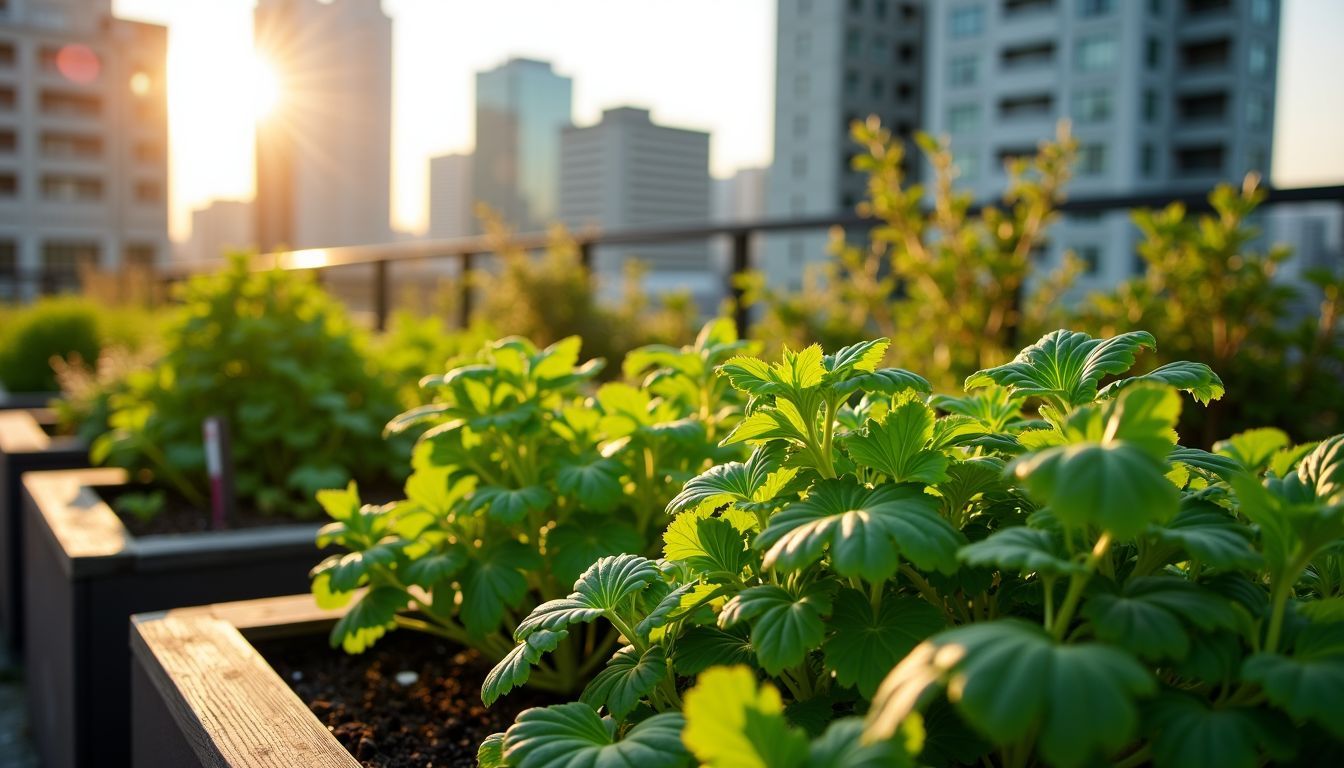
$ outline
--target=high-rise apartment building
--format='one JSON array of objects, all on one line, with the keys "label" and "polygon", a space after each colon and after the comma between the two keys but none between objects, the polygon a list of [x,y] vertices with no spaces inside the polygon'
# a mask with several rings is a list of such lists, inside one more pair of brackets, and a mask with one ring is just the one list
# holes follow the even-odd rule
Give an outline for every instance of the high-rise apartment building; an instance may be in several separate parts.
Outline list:
[{"label": "high-rise apartment building", "polygon": [[188,257],[195,260],[218,260],[233,252],[255,250],[256,227],[254,222],[253,205],[250,201],[216,199],[205,206],[191,211],[191,236],[184,250]]},{"label": "high-rise apartment building", "polygon": [[492,70],[476,73],[475,146],[472,184],[475,200],[489,206],[517,231],[540,231],[559,214],[558,197],[561,131],[572,123],[572,80],[555,73],[549,63],[523,58],[513,58]]},{"label": "high-rise apartment building", "polygon": [[450,154],[429,158],[429,219],[428,236],[433,239],[444,239],[468,236],[473,233],[474,211],[474,202],[472,190],[472,174],[473,158],[471,154]]},{"label": "high-rise apartment building", "polygon": [[258,124],[256,142],[257,185],[255,203],[258,245],[264,250],[334,246],[386,242],[390,237],[392,66],[392,23],[377,0],[258,0],[254,18],[256,48],[277,73],[280,94],[275,109]]},{"label": "high-rise apartment building", "polygon": [[76,288],[81,267],[115,268],[124,264],[150,266],[168,257],[167,206],[166,28],[113,18],[110,0],[10,0],[0,3],[0,300]]},{"label": "high-rise apartment building", "polygon": [[[850,209],[865,196],[865,178],[851,169],[851,160],[858,148],[850,138],[851,123],[875,114],[898,136],[907,137],[921,126],[923,80],[921,39],[925,4],[922,0],[778,0],[777,12],[774,159],[769,178],[768,214],[783,218],[836,214]],[[820,234],[767,237],[764,270],[773,282],[782,286],[799,285],[806,264],[825,257],[826,235]]]},{"label": "high-rise apartment building", "polygon": [[[1278,0],[947,0],[930,5],[928,24],[926,123],[931,132],[950,136],[962,184],[983,199],[999,196],[1006,182],[1006,159],[1034,152],[1039,141],[1052,137],[1058,119],[1069,118],[1080,150],[1068,194],[1077,198],[1175,190],[1207,190],[1219,181],[1240,179],[1248,170],[1269,172],[1273,132],[1279,21]],[[1054,227],[1046,261],[1058,265],[1063,250],[1072,249],[1088,266],[1080,288],[1107,286],[1131,276],[1142,267],[1134,252],[1138,234],[1124,212],[1086,217],[1070,216]]]},{"label": "high-rise apartment building", "polygon": [[[591,126],[566,128],[563,133],[560,170],[560,219],[577,232],[592,227],[607,231],[673,224],[705,223],[710,217],[709,133],[654,124],[648,110],[626,107],[605,110],[600,122]],[[687,291],[706,303],[717,299],[719,285],[710,268],[708,245],[702,241],[639,246],[601,248],[594,254],[594,267],[609,295],[620,286],[623,262],[630,258],[641,260],[648,268],[644,285],[649,292]]]}]

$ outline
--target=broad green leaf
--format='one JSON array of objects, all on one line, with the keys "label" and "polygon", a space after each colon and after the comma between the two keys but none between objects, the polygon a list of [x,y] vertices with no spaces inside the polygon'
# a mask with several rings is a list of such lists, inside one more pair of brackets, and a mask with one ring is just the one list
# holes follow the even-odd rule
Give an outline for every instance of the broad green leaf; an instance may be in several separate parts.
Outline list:
[{"label": "broad green leaf", "polygon": [[598,673],[583,691],[580,700],[596,709],[605,706],[610,714],[619,720],[623,719],[632,711],[642,698],[648,695],[666,675],[667,667],[662,646],[654,645],[641,655],[633,646],[627,646],[617,651],[602,671]]},{"label": "broad green leaf", "polygon": [[675,618],[681,618],[686,599],[694,600],[698,597],[697,590],[708,587],[697,582],[688,582],[668,591],[640,621],[635,628],[635,632],[641,637],[647,638],[655,630],[665,626]]},{"label": "broad green leaf", "polygon": [[1180,361],[1164,365],[1147,374],[1116,381],[1107,386],[1098,393],[1098,398],[1114,397],[1122,389],[1138,382],[1157,382],[1173,386],[1179,390],[1189,392],[1196,401],[1205,404],[1221,398],[1225,392],[1223,384],[1217,374],[1205,364],[1185,361]]},{"label": "broad green leaf", "polygon": [[755,396],[764,396],[777,394],[784,391],[784,386],[776,380],[770,367],[766,362],[750,356],[739,356],[730,359],[716,370],[718,375],[725,376],[734,388]]},{"label": "broad green leaf", "polygon": [[995,385],[985,386],[961,396],[935,395],[930,399],[930,405],[935,408],[956,415],[964,416],[973,420],[988,432],[995,433],[1005,431],[1011,423],[1020,419],[1023,398],[1014,394],[1008,388]]},{"label": "broad green leaf", "polygon": [[535,354],[530,361],[530,375],[537,380],[557,379],[572,374],[578,362],[582,341],[579,336],[570,336],[557,341]]},{"label": "broad green leaf", "polygon": [[583,509],[599,512],[607,512],[615,508],[623,496],[621,477],[623,469],[620,463],[611,459],[598,458],[588,463],[581,464],[573,463],[562,464],[556,472],[556,487],[560,492],[573,496]]},{"label": "broad green leaf", "polygon": [[1195,584],[1172,577],[1142,577],[1128,581],[1120,594],[1098,593],[1088,599],[1082,613],[1091,623],[1099,639],[1131,650],[1148,660],[1182,659],[1187,655],[1190,645],[1186,624],[1208,631],[1233,628],[1237,622],[1237,613],[1224,598]]},{"label": "broad green leaf", "polygon": [[1053,398],[1066,405],[1081,405],[1097,399],[1097,383],[1106,375],[1123,373],[1133,366],[1135,356],[1141,348],[1155,349],[1156,343],[1152,335],[1144,331],[1134,331],[1106,339],[1093,339],[1086,334],[1064,330],[1058,330],[1048,334],[1018,354],[1011,363],[974,373],[965,382],[966,390],[994,383],[1009,388],[1014,395]]},{"label": "broad green leaf", "polygon": [[368,590],[338,621],[331,631],[330,641],[333,648],[339,645],[345,652],[353,654],[362,653],[395,626],[395,614],[406,608],[410,597],[403,591],[394,587],[380,586]]},{"label": "broad green leaf", "polygon": [[526,683],[530,676],[531,667],[540,661],[544,654],[555,650],[568,635],[566,630],[551,631],[547,630],[540,630],[529,634],[525,640],[513,648],[487,675],[482,685],[482,701],[488,707],[509,691]]},{"label": "broad green leaf", "polygon": [[559,525],[546,535],[546,549],[552,571],[556,581],[561,584],[571,584],[594,562],[602,557],[643,550],[644,539],[630,526],[622,522],[605,517],[593,516],[582,516],[572,522]]},{"label": "broad green leaf", "polygon": [[711,768],[802,768],[807,754],[808,744],[805,734],[789,725],[783,714],[782,700],[777,690],[768,683],[758,686],[754,674],[746,666],[712,668],[700,675],[696,685],[685,693],[686,726],[682,739],[701,765]]},{"label": "broad green leaf", "polygon": [[462,593],[460,616],[464,625],[473,636],[483,636],[498,628],[503,617],[505,607],[517,607],[529,591],[524,571],[541,567],[541,559],[534,550],[516,541],[508,541],[483,549],[468,563],[461,577]]},{"label": "broad green leaf", "polygon": [[1271,427],[1248,430],[1214,444],[1214,452],[1228,457],[1236,461],[1250,473],[1259,474],[1264,471],[1275,454],[1290,444],[1288,436],[1281,430]]},{"label": "broad green leaf", "polygon": [[1316,448],[1319,443],[1310,442],[1281,449],[1274,454],[1269,464],[1269,471],[1280,477],[1285,477],[1296,467],[1300,460]]},{"label": "broad green leaf", "polygon": [[704,573],[723,573],[737,575],[747,564],[751,557],[742,534],[727,520],[705,516],[709,513],[684,513],[671,522],[664,533],[664,555],[667,560],[684,562],[696,571]]},{"label": "broad green leaf", "polygon": [[850,717],[832,722],[822,736],[811,744],[806,764],[807,768],[902,768],[915,765],[911,755],[919,753],[922,746],[922,729],[918,727],[908,728],[903,739],[883,741],[865,745],[861,740],[863,725],[862,718]]},{"label": "broad green leaf", "polygon": [[334,520],[347,523],[358,516],[362,505],[356,484],[352,479],[344,489],[325,489],[317,491],[315,495],[317,502],[330,517]]},{"label": "broad green leaf", "polygon": [[871,394],[895,395],[904,392],[911,391],[921,394],[927,394],[932,391],[932,386],[926,379],[912,372],[896,368],[885,368],[868,373],[856,375],[832,387],[837,394],[847,396],[855,392],[863,392]]},{"label": "broad green leaf", "polygon": [[1168,455],[1168,460],[1174,463],[1179,463],[1225,480],[1230,479],[1232,475],[1244,472],[1245,468],[1236,460],[1227,456],[1207,452],[1202,450],[1178,446]]},{"label": "broad green leaf", "polygon": [[782,360],[770,366],[775,380],[798,392],[818,386],[822,383],[826,375],[823,352],[819,345],[813,344],[796,353],[785,346],[782,352]]},{"label": "broad green leaf", "polygon": [[923,569],[953,573],[956,569],[956,550],[964,541],[960,534],[936,513],[937,500],[914,485],[886,485],[870,490],[851,481],[835,479],[819,482],[802,502],[793,503],[774,516],[755,541],[756,548],[765,550],[763,566],[791,571],[807,567],[829,550],[832,567],[842,577],[860,577],[877,584],[896,572],[901,556]]},{"label": "broad green leaf", "polygon": [[1273,653],[1257,653],[1247,657],[1242,667],[1242,679],[1259,684],[1270,702],[1297,720],[1310,720],[1328,730],[1338,739],[1344,739],[1344,722],[1339,715],[1344,709],[1344,624],[1310,625],[1297,638],[1292,656]]},{"label": "broad green leaf", "polygon": [[401,542],[385,542],[364,550],[350,552],[343,555],[330,555],[310,572],[310,577],[315,579],[324,575],[331,592],[349,592],[366,583],[371,570],[380,566],[387,566],[396,561],[398,553],[402,546]]},{"label": "broad green leaf", "polygon": [[728,666],[736,664],[756,665],[756,656],[743,627],[723,630],[713,626],[698,626],[687,629],[678,640],[673,658],[675,671],[682,676],[694,676],[711,667]]},{"label": "broad green leaf", "polygon": [[493,733],[482,742],[477,752],[477,768],[507,768],[503,755],[504,733]]},{"label": "broad green leaf", "polygon": [[670,515],[711,501],[716,504],[734,501],[744,502],[755,500],[757,494],[766,484],[772,473],[776,472],[783,457],[784,449],[783,444],[772,443],[758,446],[746,462],[729,462],[716,465],[688,481],[667,506],[666,510]]},{"label": "broad green leaf", "polygon": [[456,575],[467,564],[469,557],[465,547],[453,543],[442,550],[413,560],[400,570],[402,581],[406,584],[429,588]]},{"label": "broad green leaf", "polygon": [[776,406],[762,408],[743,419],[720,443],[725,446],[748,441],[760,441],[778,439],[806,440],[808,435],[807,425],[802,415],[791,401],[781,399]]},{"label": "broad green leaf", "polygon": [[1017,458],[1009,467],[1033,499],[1048,506],[1062,523],[1075,529],[1091,525],[1110,532],[1120,540],[1131,540],[1150,523],[1167,521],[1178,511],[1179,492],[1165,477],[1166,465],[1140,449],[1127,443],[1097,444],[1085,443],[1054,448]]},{"label": "broad green leaf", "polygon": [[1313,490],[1317,501],[1329,505],[1344,505],[1344,435],[1337,435],[1323,441],[1301,460],[1297,469],[1298,478],[1302,484]]},{"label": "broad green leaf", "polygon": [[866,433],[853,436],[846,443],[850,456],[858,463],[883,473],[896,483],[915,482],[931,485],[946,479],[947,457],[939,451],[925,449],[933,436],[935,416],[931,408],[917,401],[908,401],[893,408],[880,420],[868,421]]},{"label": "broad green leaf", "polygon": [[511,524],[522,522],[529,512],[544,510],[552,503],[552,496],[544,487],[536,485],[518,489],[503,488],[495,486],[484,486],[477,489],[468,505],[468,511],[473,512],[480,509],[487,509],[490,517],[502,523]]},{"label": "broad green leaf", "polygon": [[995,532],[984,539],[961,548],[958,553],[959,560],[969,565],[982,567],[991,566],[1007,571],[1014,571],[1023,575],[1034,573],[1046,575],[1067,575],[1081,570],[1080,564],[1070,560],[1059,535],[1051,531],[1020,526],[1013,526]]},{"label": "broad green leaf", "polygon": [[946,683],[950,701],[969,724],[998,745],[1014,744],[1036,732],[1039,753],[1048,764],[1070,768],[1110,755],[1133,741],[1137,728],[1136,697],[1151,694],[1156,687],[1150,673],[1130,655],[1114,647],[1093,643],[1057,645],[1037,626],[1011,619],[968,625],[940,633],[919,646],[889,674],[877,692],[867,718],[865,737],[869,742],[891,737],[916,707],[928,687]]},{"label": "broad green leaf", "polygon": [[719,614],[719,626],[725,629],[745,620],[751,623],[751,641],[762,668],[771,674],[778,674],[781,670],[801,663],[809,651],[822,645],[825,629],[821,616],[830,611],[830,598],[822,591],[814,587],[799,596],[775,585],[760,585],[743,590],[731,599]]},{"label": "broad green leaf", "polygon": [[1146,706],[1146,729],[1151,735],[1154,765],[1159,768],[1255,768],[1262,764],[1259,746],[1265,740],[1260,723],[1249,710],[1231,707],[1212,709],[1204,700],[1180,693],[1165,693]]},{"label": "broad green leaf", "polygon": [[525,710],[505,734],[504,755],[508,765],[518,768],[680,768],[691,764],[681,738],[685,721],[680,713],[665,713],[652,716],[636,725],[618,739],[611,724],[603,720],[589,705],[578,702]]},{"label": "broad green leaf", "polygon": [[1210,502],[1192,498],[1185,498],[1177,515],[1165,524],[1151,527],[1149,533],[1160,541],[1180,547],[1189,556],[1214,569],[1248,569],[1257,567],[1262,560],[1251,544],[1252,531],[1221,507]]},{"label": "broad green leaf", "polygon": [[591,565],[574,584],[574,592],[571,596],[601,610],[615,611],[626,598],[644,590],[649,584],[661,577],[655,562],[632,553],[601,558]]},{"label": "broad green leaf", "polygon": [[852,589],[843,589],[836,597],[829,625],[831,632],[824,645],[824,654],[827,668],[835,672],[837,681],[842,685],[856,687],[864,697],[871,698],[884,675],[911,650],[930,635],[945,627],[942,611],[922,599],[886,595],[875,612],[867,595]]},{"label": "broad green leaf", "polygon": [[1004,462],[994,457],[981,457],[962,461],[952,462],[947,469],[948,478],[938,485],[937,490],[942,499],[944,513],[950,516],[959,514],[978,496],[989,491],[1000,489],[1005,486],[1004,473]]},{"label": "broad green leaf", "polygon": [[882,361],[890,342],[884,338],[879,339],[863,341],[843,348],[833,355],[824,356],[823,360],[827,381],[833,383],[848,378],[853,372],[872,373]]}]

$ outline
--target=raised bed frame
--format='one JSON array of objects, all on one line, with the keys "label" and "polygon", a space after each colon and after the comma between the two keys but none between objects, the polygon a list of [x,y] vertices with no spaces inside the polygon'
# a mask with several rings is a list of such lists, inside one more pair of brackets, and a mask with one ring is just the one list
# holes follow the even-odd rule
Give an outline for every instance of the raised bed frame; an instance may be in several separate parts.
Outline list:
[{"label": "raised bed frame", "polygon": [[25,526],[26,676],[29,717],[35,745],[45,768],[97,768],[130,764],[130,652],[126,631],[132,614],[196,605],[299,593],[308,589],[307,571],[322,558],[314,543],[317,523],[231,531],[134,537],[94,488],[125,483],[125,472],[117,469],[85,469],[28,473],[23,477]]},{"label": "raised bed frame", "polygon": [[131,621],[132,765],[136,768],[286,768],[301,766],[316,768],[358,768],[359,764],[250,644],[248,640],[328,631],[340,613],[317,608],[311,595],[304,594],[136,615]]}]

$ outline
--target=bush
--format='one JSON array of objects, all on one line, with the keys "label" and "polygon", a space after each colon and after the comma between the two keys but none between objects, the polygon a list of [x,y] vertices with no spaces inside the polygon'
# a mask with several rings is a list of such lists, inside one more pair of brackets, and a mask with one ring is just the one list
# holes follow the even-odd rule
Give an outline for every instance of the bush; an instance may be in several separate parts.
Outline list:
[{"label": "bush", "polygon": [[[580,364],[580,339],[571,336],[542,349],[519,337],[504,338],[448,365],[447,373],[425,380],[431,403],[406,412],[388,426],[392,432],[426,428],[415,447],[405,499],[385,506],[362,506],[356,488],[321,493],[319,499],[334,521],[320,532],[319,545],[334,544],[350,553],[330,556],[313,570],[313,590],[321,606],[347,605],[358,587],[368,588],[331,632],[332,644],[359,653],[394,627],[412,628],[452,639],[499,661],[513,648],[506,629],[516,617],[562,595],[591,560],[609,554],[652,551],[674,488],[715,461],[738,451],[714,449],[715,443],[736,420],[741,403],[713,372],[716,365],[751,346],[737,340],[732,324],[721,320],[706,326],[692,346],[639,348],[626,357],[621,371],[631,383],[592,384],[603,364],[599,359]],[[564,632],[543,634],[557,664],[531,679],[536,686],[567,693],[602,661],[617,639],[611,632],[565,642]]]},{"label": "bush", "polygon": [[104,348],[113,347],[135,350],[153,344],[154,324],[148,312],[132,308],[110,306],[74,297],[43,298],[30,306],[7,309],[0,313],[0,385],[10,392],[55,392],[58,386],[51,359],[96,361]]},{"label": "bush", "polygon": [[223,417],[231,430],[237,501],[262,511],[299,517],[318,513],[312,494],[355,477],[369,484],[386,486],[400,474],[403,459],[380,438],[381,427],[398,409],[394,390],[365,354],[365,340],[352,326],[341,307],[304,275],[279,271],[251,272],[241,255],[220,273],[191,279],[181,290],[182,312],[166,333],[163,357],[151,369],[133,373],[109,400],[111,430],[93,441],[93,460],[130,469],[135,478],[157,484],[156,501],[135,500],[136,507],[154,509],[168,489],[203,508],[208,497],[201,424],[209,416]]},{"label": "bush", "polygon": [[[632,553],[599,558],[576,580],[571,595],[539,605],[514,629],[515,648],[485,680],[486,703],[528,680],[560,637],[589,636],[596,621],[614,626],[625,642],[590,679],[578,702],[531,709],[480,747],[482,766],[584,765],[635,761],[644,766],[1052,765],[1250,766],[1267,763],[1336,764],[1344,750],[1344,578],[1344,435],[1290,448],[1265,430],[1237,435],[1212,453],[1179,445],[1176,430],[1184,392],[1203,405],[1224,395],[1222,380],[1202,363],[1180,362],[1128,377],[1137,355],[1156,341],[1141,330],[1102,340],[1063,330],[1050,333],[1006,363],[972,374],[959,396],[930,396],[930,382],[906,370],[880,367],[887,340],[863,341],[827,356],[814,345],[772,364],[744,355],[718,370],[749,401],[748,414],[722,442],[754,447],[749,458],[713,467],[687,482],[672,502],[660,561]],[[1040,419],[1023,412],[1033,401]]]}]

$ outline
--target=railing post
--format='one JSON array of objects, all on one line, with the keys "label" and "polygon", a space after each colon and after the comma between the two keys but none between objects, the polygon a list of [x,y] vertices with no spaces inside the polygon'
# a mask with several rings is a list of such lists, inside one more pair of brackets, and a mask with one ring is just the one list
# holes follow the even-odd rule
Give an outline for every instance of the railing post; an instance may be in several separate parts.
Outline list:
[{"label": "railing post", "polygon": [[591,278],[593,271],[593,246],[591,242],[585,240],[578,243],[578,252],[579,264],[584,271],[586,276]]},{"label": "railing post", "polygon": [[458,279],[459,293],[459,328],[466,329],[470,326],[472,311],[472,288],[470,282],[470,274],[472,270],[474,254],[467,252],[460,254],[460,267]]},{"label": "railing post", "polygon": [[731,265],[726,280],[727,295],[732,296],[733,304],[734,320],[739,337],[745,338],[749,329],[750,312],[744,301],[744,290],[737,276],[750,270],[750,230],[742,229],[731,233]]},{"label": "railing post", "polygon": [[385,259],[373,262],[374,271],[372,288],[373,292],[374,327],[377,332],[386,331],[389,311],[389,293],[390,289],[389,280],[390,263]]}]

